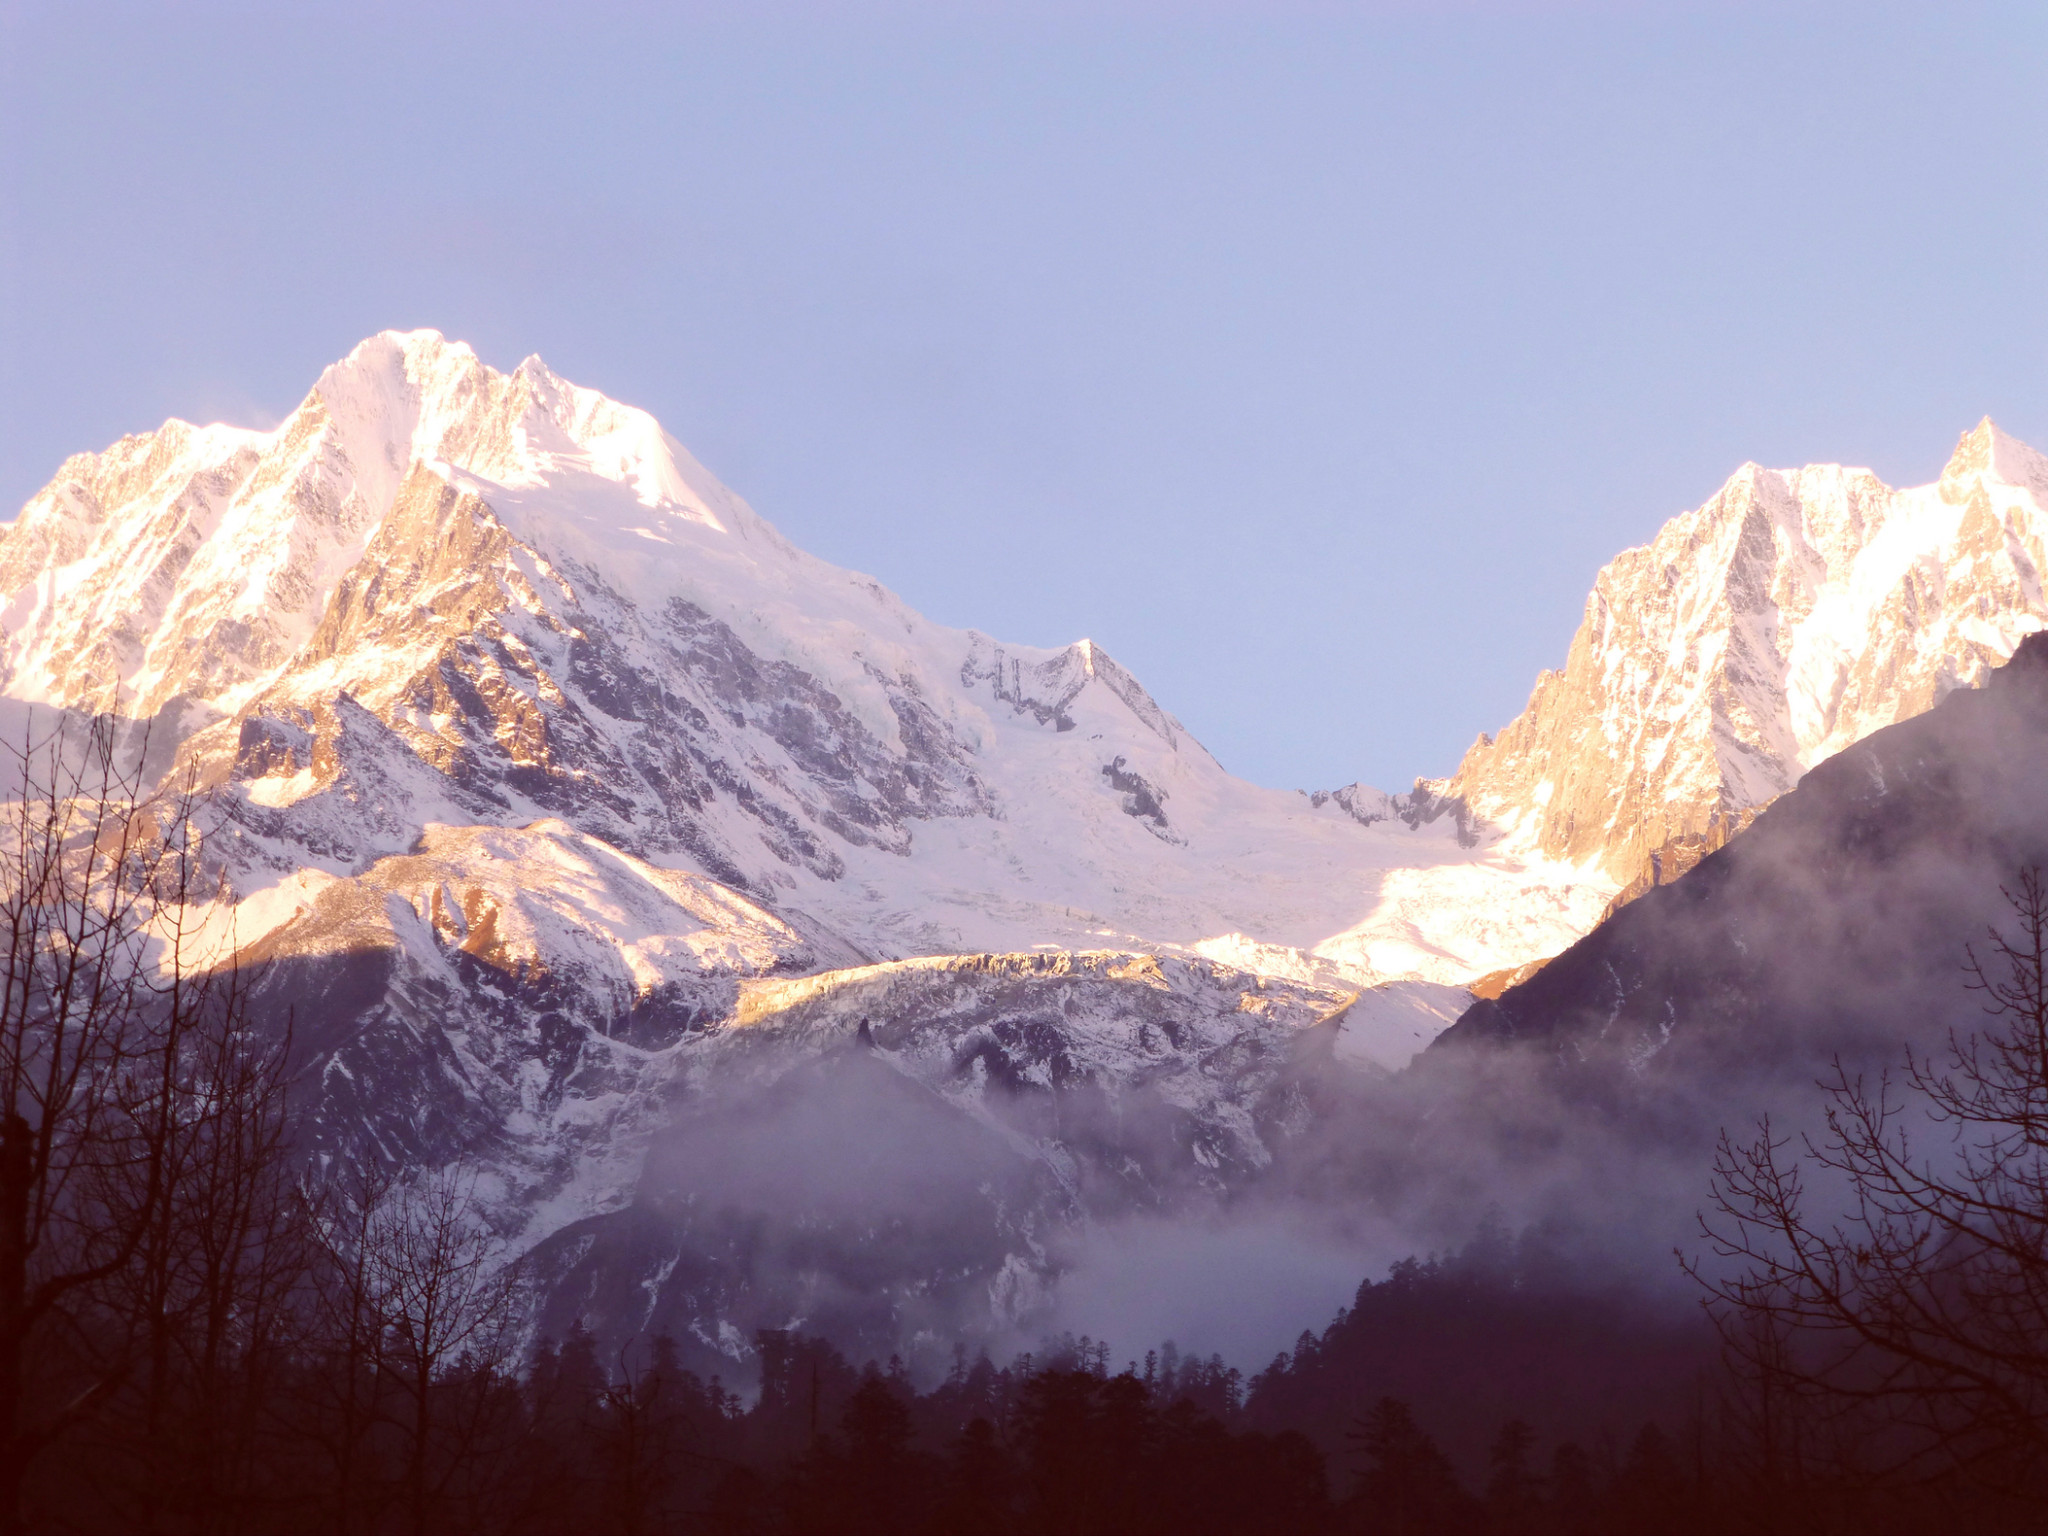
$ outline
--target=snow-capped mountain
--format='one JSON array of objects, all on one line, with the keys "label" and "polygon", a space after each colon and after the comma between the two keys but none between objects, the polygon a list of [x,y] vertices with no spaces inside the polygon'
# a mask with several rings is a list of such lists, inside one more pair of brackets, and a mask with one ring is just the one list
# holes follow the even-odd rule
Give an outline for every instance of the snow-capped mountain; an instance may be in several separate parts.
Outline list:
[{"label": "snow-capped mountain", "polygon": [[1689,867],[1814,766],[1877,729],[1923,712],[1954,688],[1975,686],[2048,618],[2042,576],[2048,558],[2048,460],[1985,420],[1963,437],[1937,484],[1895,491],[1866,470],[1827,465],[1776,471],[1745,464],[1703,507],[1670,520],[1649,545],[1625,552],[1600,572],[1563,671],[1541,674],[1526,711],[1496,737],[1476,742],[1447,788],[1478,817],[1513,829],[1559,860],[1596,862],[1621,883],[1656,884]]},{"label": "snow-capped mountain", "polygon": [[208,764],[235,810],[242,941],[293,912],[296,892],[414,848],[427,826],[520,826],[551,816],[658,865],[690,870],[758,900],[852,959],[1050,947],[1167,949],[1327,982],[1416,978],[1447,984],[1552,953],[1588,926],[1612,891],[1605,876],[1506,845],[1462,838],[1454,818],[1396,817],[1394,798],[1308,798],[1235,780],[1121,667],[1087,640],[1051,652],[930,625],[877,583],[798,552],[642,414],[560,381],[534,358],[502,375],[432,332],[375,337],[327,372],[297,412],[270,434],[176,424],[66,463],[0,542],[5,635],[0,682],[10,697],[146,717]]},{"label": "snow-capped mountain", "polygon": [[500,1219],[554,1278],[544,1310],[587,1305],[632,1328],[662,1317],[719,1350],[736,1314],[823,1308],[815,1288],[848,1254],[804,1240],[775,1283],[701,1249],[739,1240],[691,1194],[705,1127],[814,1117],[820,1094],[867,1094],[871,1116],[925,1124],[959,1163],[915,1264],[869,1280],[898,1318],[1027,1310],[1055,1269],[1059,1224],[1235,1188],[1316,1114],[1316,1078],[1401,1068],[1470,1002],[1469,984],[1544,961],[1590,930],[1647,862],[1715,838],[1825,754],[1969,681],[2041,621],[2043,461],[1985,424],[1935,488],[1893,493],[1859,470],[1742,471],[1718,497],[1604,571],[1564,673],[1545,675],[1523,719],[1470,754],[1453,782],[1303,795],[1236,780],[1101,647],[1027,648],[931,624],[874,581],[796,550],[641,412],[559,379],[534,358],[503,374],[425,330],[365,341],[273,432],[177,423],[70,460],[0,536],[0,700],[116,713],[147,729],[151,764],[195,767],[210,792],[224,896],[209,919],[250,968],[259,1004],[297,1020],[311,1144],[338,1156],[487,1165]]},{"label": "snow-capped mountain", "polygon": [[[432,332],[374,337],[326,373],[292,417],[269,433],[177,424],[67,462],[0,540],[0,685],[11,700],[119,713],[149,727],[152,758],[198,768],[220,821],[208,843],[228,892],[212,919],[249,968],[259,1008],[296,1021],[310,1145],[330,1156],[486,1166],[499,1220],[573,1288],[585,1274],[557,1235],[670,1208],[646,1170],[750,1086],[844,1080],[846,1050],[964,1138],[961,1167],[1015,1172],[959,1194],[955,1270],[986,1312],[1027,1308],[1055,1266],[1050,1229],[1118,1205],[1223,1189],[1258,1169],[1301,1116],[1300,1064],[1399,1066],[1458,1012],[1469,977],[1552,953],[1590,924],[1614,891],[1606,877],[1473,835],[1429,797],[1305,796],[1235,780],[1099,646],[1031,649],[929,624],[871,579],[826,565],[792,547],[643,414],[563,382],[533,358],[504,375]],[[700,1276],[678,1308],[716,1339],[733,1296],[770,1311],[810,1306],[751,1271],[723,1290]],[[1353,1011],[1360,985],[1400,980]]]}]

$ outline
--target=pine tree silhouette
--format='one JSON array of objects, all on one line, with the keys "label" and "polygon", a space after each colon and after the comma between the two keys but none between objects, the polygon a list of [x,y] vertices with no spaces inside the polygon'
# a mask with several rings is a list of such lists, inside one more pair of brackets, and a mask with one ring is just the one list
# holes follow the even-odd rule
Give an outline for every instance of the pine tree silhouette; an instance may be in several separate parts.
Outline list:
[{"label": "pine tree silhouette", "polygon": [[1343,1511],[1362,1530],[1388,1532],[1444,1532],[1469,1528],[1476,1512],[1450,1465],[1432,1439],[1419,1428],[1407,1403],[1389,1397],[1380,1399],[1346,1434],[1361,1459],[1357,1489]]}]

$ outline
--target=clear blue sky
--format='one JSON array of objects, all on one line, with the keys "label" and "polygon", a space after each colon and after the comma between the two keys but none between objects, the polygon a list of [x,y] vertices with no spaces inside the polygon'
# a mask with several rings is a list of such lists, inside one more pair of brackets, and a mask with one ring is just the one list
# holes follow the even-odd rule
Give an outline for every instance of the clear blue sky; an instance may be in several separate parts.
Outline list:
[{"label": "clear blue sky", "polygon": [[1468,741],[1518,711],[1539,668],[1560,663],[1594,571],[1748,460],[1865,462],[1895,481],[1932,478],[1958,433],[1987,411],[2020,436],[2048,442],[2048,5],[1976,4],[844,5],[0,3],[0,504],[17,507],[67,455],[176,415],[268,425],[360,337],[385,326],[438,326],[503,367],[536,350],[566,376],[647,408],[801,545],[880,577],[933,618],[1025,642],[1101,641],[1240,774],[1291,787],[1447,773]]}]

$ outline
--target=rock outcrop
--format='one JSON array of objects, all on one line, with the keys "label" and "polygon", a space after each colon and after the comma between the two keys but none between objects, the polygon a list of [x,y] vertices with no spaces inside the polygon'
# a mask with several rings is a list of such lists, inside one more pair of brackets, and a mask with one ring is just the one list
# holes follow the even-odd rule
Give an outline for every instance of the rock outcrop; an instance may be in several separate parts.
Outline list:
[{"label": "rock outcrop", "polygon": [[1825,465],[1780,472],[1746,464],[1705,506],[1670,520],[1649,545],[1623,553],[1600,573],[1563,670],[1541,674],[1525,712],[1496,737],[1479,739],[1448,786],[1479,815],[1521,831],[1552,857],[1595,862],[1623,887],[1644,890],[1722,843],[1757,809],[1792,787],[1807,770],[1880,728],[1923,712],[1956,688],[1974,686],[2048,619],[2041,578],[2048,546],[2048,460],[1985,421],[1964,436],[1936,485],[1894,491],[1867,471]]}]

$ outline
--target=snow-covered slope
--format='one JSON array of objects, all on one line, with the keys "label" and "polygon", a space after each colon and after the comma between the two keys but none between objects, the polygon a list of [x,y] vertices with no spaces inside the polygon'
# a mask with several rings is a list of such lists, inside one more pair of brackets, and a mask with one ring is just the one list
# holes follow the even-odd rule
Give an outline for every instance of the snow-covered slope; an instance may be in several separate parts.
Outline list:
[{"label": "snow-covered slope", "polygon": [[1985,421],[1964,436],[1937,484],[1895,491],[1866,470],[1830,465],[1775,471],[1745,464],[1705,506],[1672,519],[1648,546],[1624,552],[1600,572],[1563,671],[1542,673],[1525,712],[1495,739],[1480,738],[1447,788],[1480,818],[1509,828],[1558,860],[1595,862],[1624,884],[1671,880],[1814,766],[1877,729],[1925,711],[1953,688],[1975,686],[2048,618],[2041,577],[2048,554],[2048,460]]},{"label": "snow-covered slope", "polygon": [[929,624],[870,578],[828,566],[793,548],[641,413],[559,380],[534,358],[502,375],[431,331],[377,336],[326,372],[298,412],[268,435],[178,424],[68,462],[0,542],[5,634],[0,673],[10,696],[156,718],[158,733],[181,733],[228,792],[238,825],[237,890],[251,898],[309,868],[347,877],[414,846],[427,824],[520,826],[550,816],[658,865],[689,869],[841,938],[858,957],[1106,946],[1204,953],[1322,981],[1463,980],[1554,952],[1589,926],[1613,891],[1605,876],[1498,841],[1462,839],[1452,818],[1361,818],[1350,804],[1255,787],[1229,775],[1099,646],[1029,649]]},{"label": "snow-covered slope", "polygon": [[[577,1319],[611,1338],[662,1328],[718,1357],[743,1358],[754,1330],[800,1317],[892,1350],[912,1324],[956,1336],[1025,1322],[1058,1284],[1060,1234],[1076,1224],[1223,1196],[1260,1176],[1285,1138],[1315,1125],[1317,1087],[1344,1053],[1355,993],[1262,977],[1210,961],[1108,951],[941,956],[830,969],[831,950],[712,882],[648,865],[556,820],[521,829],[430,829],[418,852],[382,858],[354,879],[314,875],[288,883],[289,912],[242,955],[258,1017],[293,1015],[307,1082],[306,1148],[325,1160],[433,1168],[462,1160],[482,1172],[493,1218],[535,1262],[540,1326],[558,1330]],[[820,1290],[836,1276],[859,1307],[842,1317]]]}]

